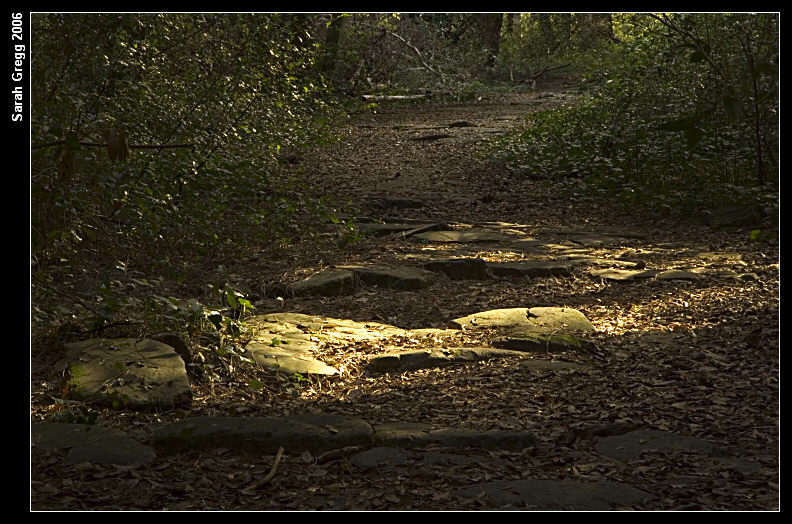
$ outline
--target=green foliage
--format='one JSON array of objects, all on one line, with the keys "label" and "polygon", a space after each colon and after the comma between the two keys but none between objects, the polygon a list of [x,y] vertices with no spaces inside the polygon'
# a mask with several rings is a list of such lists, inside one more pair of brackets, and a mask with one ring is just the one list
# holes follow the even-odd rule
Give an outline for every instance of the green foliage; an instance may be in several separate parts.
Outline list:
[{"label": "green foliage", "polygon": [[759,230],[753,230],[749,233],[749,237],[750,241],[755,242],[764,242],[771,241],[777,238],[777,232]]},{"label": "green foliage", "polygon": [[[202,276],[201,260],[213,261],[225,257],[244,263],[246,245],[265,245],[274,250],[311,231],[307,225],[326,212],[327,202],[316,200],[296,175],[285,176],[278,168],[279,151],[325,142],[338,111],[316,66],[318,48],[312,36],[316,15],[234,14],[59,14],[36,14],[31,17],[33,46],[37,50],[32,65],[31,237],[35,316],[45,322],[57,317],[51,298],[69,298],[103,323],[139,305],[159,320],[187,322],[196,312],[194,305],[150,292],[151,275],[161,275],[160,288],[167,282],[198,287]],[[222,307],[251,309],[250,300],[221,285],[226,302]],[[102,272],[124,259],[124,273],[102,284]],[[90,290],[74,291],[93,280]]]},{"label": "green foliage", "polygon": [[100,412],[98,412],[90,409],[83,405],[79,405],[74,401],[68,401],[53,398],[54,402],[60,408],[52,416],[52,421],[60,423],[81,424],[95,425]]},{"label": "green foliage", "polygon": [[[495,143],[488,153],[519,172],[526,171],[550,176],[575,172],[584,176],[589,186],[577,189],[579,197],[599,193],[613,203],[631,207],[642,206],[656,210],[690,210],[739,201],[750,202],[773,190],[774,181],[762,175],[763,166],[777,165],[777,47],[773,55],[774,19],[747,16],[707,15],[676,18],[673,23],[686,28],[684,34],[663,30],[665,26],[654,18],[633,19],[633,36],[592,62],[585,84],[593,87],[590,93],[582,93],[580,103],[530,115],[524,129]],[[723,39],[703,41],[703,37],[687,37],[689,32],[707,36],[717,29]],[[750,189],[756,183],[771,182],[766,192]],[[732,76],[723,78],[727,63]],[[753,104],[755,91],[762,103]]]}]

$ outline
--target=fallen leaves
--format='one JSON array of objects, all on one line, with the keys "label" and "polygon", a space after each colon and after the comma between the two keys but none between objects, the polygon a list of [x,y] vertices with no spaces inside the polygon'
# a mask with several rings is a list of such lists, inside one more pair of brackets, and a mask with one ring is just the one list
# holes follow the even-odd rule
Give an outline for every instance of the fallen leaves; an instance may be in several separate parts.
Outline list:
[{"label": "fallen leaves", "polygon": [[[32,509],[109,510],[183,509],[188,510],[460,510],[492,508],[486,496],[459,500],[452,490],[476,480],[598,478],[626,481],[659,497],[656,503],[635,510],[764,510],[778,508],[778,439],[779,337],[777,248],[752,243],[736,235],[682,223],[655,223],[636,216],[610,216],[606,205],[598,208],[568,207],[556,186],[508,178],[501,182],[503,199],[480,203],[479,196],[492,193],[493,166],[473,157],[474,147],[460,142],[424,144],[402,140],[394,124],[471,120],[484,127],[501,113],[522,117],[525,107],[496,103],[439,107],[426,106],[377,114],[371,127],[351,128],[346,141],[305,156],[303,175],[323,193],[366,202],[379,191],[439,196],[408,216],[429,221],[507,222],[527,235],[546,229],[630,224],[647,236],[641,246],[590,249],[591,256],[639,258],[646,267],[731,269],[756,273],[758,281],[736,282],[713,273],[684,287],[668,281],[624,285],[601,283],[575,272],[569,277],[455,281],[413,292],[366,288],[353,295],[328,298],[286,298],[275,308],[360,321],[380,320],[405,328],[444,328],[447,321],[480,310],[543,305],[577,306],[596,327],[597,354],[558,354],[559,359],[590,364],[590,372],[533,372],[511,361],[495,360],[443,368],[375,376],[364,373],[368,357],[393,350],[419,349],[428,345],[458,347],[486,344],[488,333],[467,331],[424,338],[396,337],[360,340],[354,344],[325,340],[318,356],[341,370],[340,376],[298,383],[240,360],[227,364],[210,355],[193,378],[194,405],[189,411],[157,414],[158,421],[205,415],[266,416],[317,411],[358,416],[372,424],[397,421],[426,422],[457,428],[532,430],[541,444],[522,452],[491,455],[487,450],[465,449],[465,455],[479,459],[477,466],[414,461],[398,471],[360,471],[348,461],[360,449],[344,448],[323,453],[249,457],[223,452],[159,458],[151,467],[108,466],[74,467],[59,453],[32,449]],[[740,474],[713,459],[680,454],[648,454],[626,464],[608,460],[591,451],[592,442],[601,437],[590,427],[610,424],[649,427],[703,438],[739,450],[745,456],[764,450],[757,470]],[[275,260],[269,265],[272,281],[314,269],[310,265],[414,262],[444,246],[415,245],[401,239],[368,239],[339,252],[295,244],[294,257]],[[102,423],[145,433],[155,415],[104,411]],[[51,386],[34,386],[33,420],[44,420],[52,414]],[[526,254],[480,246],[465,253],[492,261],[522,259]],[[714,254],[708,258],[680,244],[705,243]],[[248,268],[253,283],[268,264],[263,258]],[[34,382],[50,385],[50,376]]]}]

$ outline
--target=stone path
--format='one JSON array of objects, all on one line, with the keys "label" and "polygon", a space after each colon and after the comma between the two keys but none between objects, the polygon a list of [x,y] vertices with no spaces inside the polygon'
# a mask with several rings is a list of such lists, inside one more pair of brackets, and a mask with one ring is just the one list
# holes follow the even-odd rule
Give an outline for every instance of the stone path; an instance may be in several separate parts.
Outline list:
[{"label": "stone path", "polygon": [[[469,162],[452,162],[429,155],[417,164],[410,156],[437,151],[454,142],[470,148],[485,137],[504,132],[525,118],[522,111],[502,117],[482,117],[481,123],[448,118],[442,125],[400,124],[397,137],[379,131],[366,139],[350,170],[339,172],[338,163],[319,164],[316,178],[362,204],[371,217],[357,217],[360,234],[399,241],[406,254],[398,264],[365,263],[332,266],[298,281],[285,281],[267,290],[267,297],[333,297],[364,292],[368,298],[382,290],[409,295],[424,289],[442,290],[451,281],[515,281],[522,286],[583,277],[597,283],[620,286],[739,284],[759,278],[746,270],[739,254],[715,251],[692,240],[666,245],[650,244],[629,228],[545,229],[533,225],[498,222],[455,222],[440,213],[419,220],[410,214],[447,204],[474,221],[480,216],[476,210],[464,213],[471,202],[482,201],[502,212],[488,216],[513,216],[484,192],[490,180],[476,171],[466,178]],[[642,457],[681,453],[702,461],[718,461],[730,475],[749,474],[757,468],[751,457],[697,438],[624,422],[582,424],[586,414],[569,414],[569,429],[560,441],[547,439],[547,428],[482,431],[402,420],[384,423],[333,413],[308,413],[287,416],[253,417],[189,416],[175,422],[151,424],[127,432],[91,424],[46,422],[31,425],[32,451],[63,450],[67,461],[76,464],[156,465],[159,460],[197,451],[259,456],[275,454],[281,447],[292,457],[310,456],[317,465],[340,460],[361,474],[433,477],[435,467],[501,472],[496,481],[456,483],[450,496],[490,509],[589,510],[621,509],[650,504],[658,498],[631,478],[575,480],[536,477],[530,468],[515,473],[507,453],[519,453],[526,464],[535,450],[553,453],[553,446],[573,446],[596,462],[629,463]],[[545,307],[528,303],[515,307],[482,311],[473,308],[441,328],[405,329],[385,323],[279,311],[245,318],[254,335],[241,356],[260,367],[289,376],[338,376],[339,367],[322,348],[405,338],[418,341],[423,349],[370,354],[363,370],[366,380],[385,380],[419,369],[440,381],[449,367],[496,359],[532,372],[527,379],[569,374],[589,377],[601,371],[584,359],[571,363],[558,355],[579,356],[598,349],[593,341],[594,327],[580,311],[567,307]],[[67,345],[66,371],[69,375],[69,399],[122,410],[165,411],[191,407],[192,393],[185,365],[190,359],[189,350],[177,336],[164,334],[154,339],[95,339]],[[712,227],[752,223],[758,212],[728,209],[713,214]],[[651,266],[651,255],[671,253],[695,254],[693,262],[683,266]],[[465,347],[440,343],[463,331],[483,333],[481,346]],[[623,247],[640,248],[647,261],[620,259]],[[504,189],[521,197],[522,188],[503,178]],[[502,252],[506,261],[492,262],[482,252]],[[381,157],[392,141],[400,148],[399,155]],[[521,176],[527,179],[545,177],[520,166]],[[547,104],[547,98],[521,101],[524,106]],[[701,481],[693,477],[673,479],[680,484]],[[355,403],[354,389],[345,401]],[[380,143],[376,134],[388,135]]]},{"label": "stone path", "polygon": [[[67,461],[121,464],[148,463],[160,457],[191,451],[208,451],[220,447],[241,453],[272,454],[282,447],[291,455],[307,452],[319,457],[343,457],[360,470],[395,471],[418,464],[464,464],[473,460],[463,450],[471,448],[518,451],[533,447],[537,441],[533,431],[477,431],[405,422],[371,425],[362,419],[332,414],[313,413],[283,417],[195,417],[147,428],[148,438],[142,441],[117,430],[84,424],[40,423],[31,427],[33,449],[67,449]],[[416,245],[427,243],[458,245],[457,257],[428,259],[410,266],[354,265],[332,267],[295,283],[285,283],[274,291],[281,294],[330,296],[355,292],[361,288],[398,290],[407,293],[449,280],[531,278],[564,278],[583,270],[591,279],[640,286],[649,281],[698,282],[704,279],[748,279],[751,274],[724,271],[721,264],[740,265],[739,254],[704,252],[698,254],[699,267],[647,269],[636,262],[591,256],[585,250],[636,243],[635,235],[592,231],[550,231],[537,238],[521,234],[518,227],[475,227],[467,224],[405,223],[368,224],[360,230],[372,235],[396,235]],[[419,369],[431,369],[495,358],[509,358],[542,374],[562,371],[592,372],[589,366],[552,359],[553,354],[565,352],[586,353],[597,346],[585,337],[596,330],[579,310],[561,307],[528,307],[475,312],[449,321],[446,329],[406,329],[386,324],[284,312],[254,316],[246,320],[255,335],[245,347],[243,356],[261,366],[289,375],[332,375],[340,373],[333,363],[322,361],[321,349],[326,343],[343,344],[403,337],[428,341],[464,330],[490,329],[489,344],[479,347],[437,347],[372,355],[365,371],[373,376]],[[156,340],[96,339],[66,345],[71,398],[118,409],[163,411],[191,405],[191,391],[184,361],[189,358],[177,337],[165,335]],[[597,510],[615,509],[651,501],[655,496],[623,482],[521,479],[478,483],[455,490],[454,497],[474,499],[486,507],[505,508]],[[590,448],[605,459],[630,461],[648,452],[683,451],[727,461],[738,471],[751,471],[752,463],[700,439],[640,427],[604,427],[569,433],[568,440],[592,439]],[[463,247],[482,243],[493,244],[534,257],[524,261],[493,263],[464,253]]]},{"label": "stone path", "polygon": [[[698,254],[702,264],[695,267],[673,268],[646,268],[637,262],[590,255],[592,249],[611,249],[636,245],[642,237],[629,232],[573,231],[544,231],[540,238],[514,232],[523,226],[510,224],[499,227],[476,227],[470,224],[453,224],[456,229],[438,229],[448,225],[435,223],[424,224],[408,221],[403,223],[365,223],[361,225],[361,232],[375,235],[395,233],[412,242],[453,246],[452,251],[458,255],[452,258],[437,258],[418,252],[412,257],[420,264],[405,266],[341,266],[324,270],[295,283],[285,283],[272,287],[270,296],[333,296],[352,293],[364,286],[403,290],[414,290],[429,287],[447,278],[453,280],[482,280],[504,278],[568,277],[575,269],[581,269],[594,280],[623,283],[657,280],[664,281],[695,282],[705,279],[755,280],[757,275],[720,268],[724,260],[732,267],[741,262],[739,254],[702,251]],[[478,257],[468,255],[468,247],[486,244],[487,249],[516,254],[527,258],[514,262],[488,262]],[[668,251],[679,249],[676,245]]]},{"label": "stone path", "polygon": [[[317,463],[335,460],[347,460],[361,472],[375,471],[381,474],[415,472],[424,466],[449,466],[492,467],[508,465],[501,459],[467,455],[469,449],[524,451],[537,445],[536,437],[531,432],[502,430],[482,431],[437,427],[428,424],[398,423],[371,425],[360,419],[339,415],[310,413],[285,417],[195,417],[169,424],[153,424],[146,442],[142,443],[118,430],[83,424],[41,423],[33,424],[31,430],[33,452],[50,449],[64,449],[68,462],[127,465],[152,463],[158,458],[186,452],[222,450],[245,454],[253,457],[275,453],[281,448],[290,456],[314,456]],[[578,510],[608,510],[625,508],[654,500],[655,496],[624,482],[600,480],[522,479],[478,483],[456,489],[452,494],[462,499],[476,499],[482,506],[503,509]],[[605,460],[631,461],[646,453],[682,452],[716,459],[733,471],[748,475],[759,467],[736,451],[721,448],[701,439],[657,430],[640,429],[609,437],[607,429],[590,433],[604,435],[595,439],[594,449]]]}]

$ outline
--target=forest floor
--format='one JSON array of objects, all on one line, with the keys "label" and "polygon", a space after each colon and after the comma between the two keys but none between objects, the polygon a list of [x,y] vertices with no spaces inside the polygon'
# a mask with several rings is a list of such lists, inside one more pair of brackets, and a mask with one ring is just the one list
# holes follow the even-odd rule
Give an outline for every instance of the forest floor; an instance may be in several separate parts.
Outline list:
[{"label": "forest floor", "polygon": [[[605,202],[581,204],[569,200],[565,188],[580,183],[575,179],[553,181],[524,179],[476,155],[484,139],[521,122],[526,113],[558,102],[535,103],[538,93],[491,95],[466,103],[436,102],[384,109],[355,117],[342,129],[339,143],[306,151],[304,159],[287,167],[306,179],[320,194],[354,202],[365,216],[512,228],[531,235],[549,231],[613,231],[638,235],[641,240],[622,247],[590,247],[590,255],[641,262],[649,268],[665,269],[701,266],[700,251],[737,254],[724,263],[737,272],[750,272],[757,278],[628,283],[600,282],[581,272],[566,277],[450,281],[413,292],[371,288],[336,297],[259,298],[255,312],[287,311],[362,321],[377,321],[409,329],[447,327],[448,320],[481,311],[512,307],[559,306],[579,309],[595,326],[595,353],[555,355],[557,359],[593,365],[594,373],[533,373],[506,359],[375,376],[363,371],[367,358],[405,344],[405,340],[326,348],[345,364],[343,374],[303,382],[297,392],[274,373],[266,387],[253,393],[247,384],[261,373],[242,364],[215,377],[193,377],[193,408],[158,414],[102,412],[102,425],[137,429],[148,423],[201,415],[269,416],[313,412],[353,415],[374,424],[399,421],[439,423],[451,428],[532,430],[540,444],[523,452],[470,449],[467,455],[482,457],[482,467],[429,465],[411,472],[359,470],[344,459],[319,464],[309,456],[284,456],[270,482],[246,489],[273,465],[273,456],[249,458],[224,450],[176,455],[138,466],[70,464],[61,453],[35,451],[31,465],[32,510],[401,510],[456,511],[496,509],[484,498],[456,496],[455,489],[475,481],[522,478],[624,481],[654,496],[654,501],[623,510],[777,510],[779,506],[779,256],[777,243],[749,242],[747,231],[718,231],[701,224],[672,219],[660,220],[611,207]],[[405,265],[441,246],[417,243],[398,237],[366,238],[341,250],[297,245],[288,255],[270,256],[264,247],[243,276],[262,289],[274,282],[292,282],[328,267],[347,264]],[[569,430],[591,422],[624,422],[699,438],[734,450],[757,467],[737,471],[711,459],[684,453],[649,453],[629,462],[607,461],[591,452],[591,442],[569,442]],[[465,253],[492,262],[521,260],[524,254],[491,249],[484,244],[465,247]],[[37,400],[52,394],[33,386],[33,421],[46,420],[53,408]],[[460,332],[456,345],[481,345],[475,334]],[[395,197],[421,202],[402,208]],[[450,135],[432,140],[415,140],[432,133]],[[44,372],[32,382],[45,384],[51,377]]]}]

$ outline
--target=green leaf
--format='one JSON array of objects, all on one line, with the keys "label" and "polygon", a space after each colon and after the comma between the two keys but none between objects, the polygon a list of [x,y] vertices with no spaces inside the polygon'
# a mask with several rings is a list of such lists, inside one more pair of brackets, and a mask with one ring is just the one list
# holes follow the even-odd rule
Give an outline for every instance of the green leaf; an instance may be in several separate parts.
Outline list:
[{"label": "green leaf", "polygon": [[247,299],[243,298],[238,298],[237,301],[246,309],[255,309],[251,302]]},{"label": "green leaf", "polygon": [[250,381],[249,386],[251,390],[255,391],[263,388],[264,384],[261,382],[255,379],[254,379]]},{"label": "green leaf", "polygon": [[225,297],[228,304],[231,308],[236,309],[239,307],[236,299],[235,292],[230,288],[226,288],[225,293]]}]

